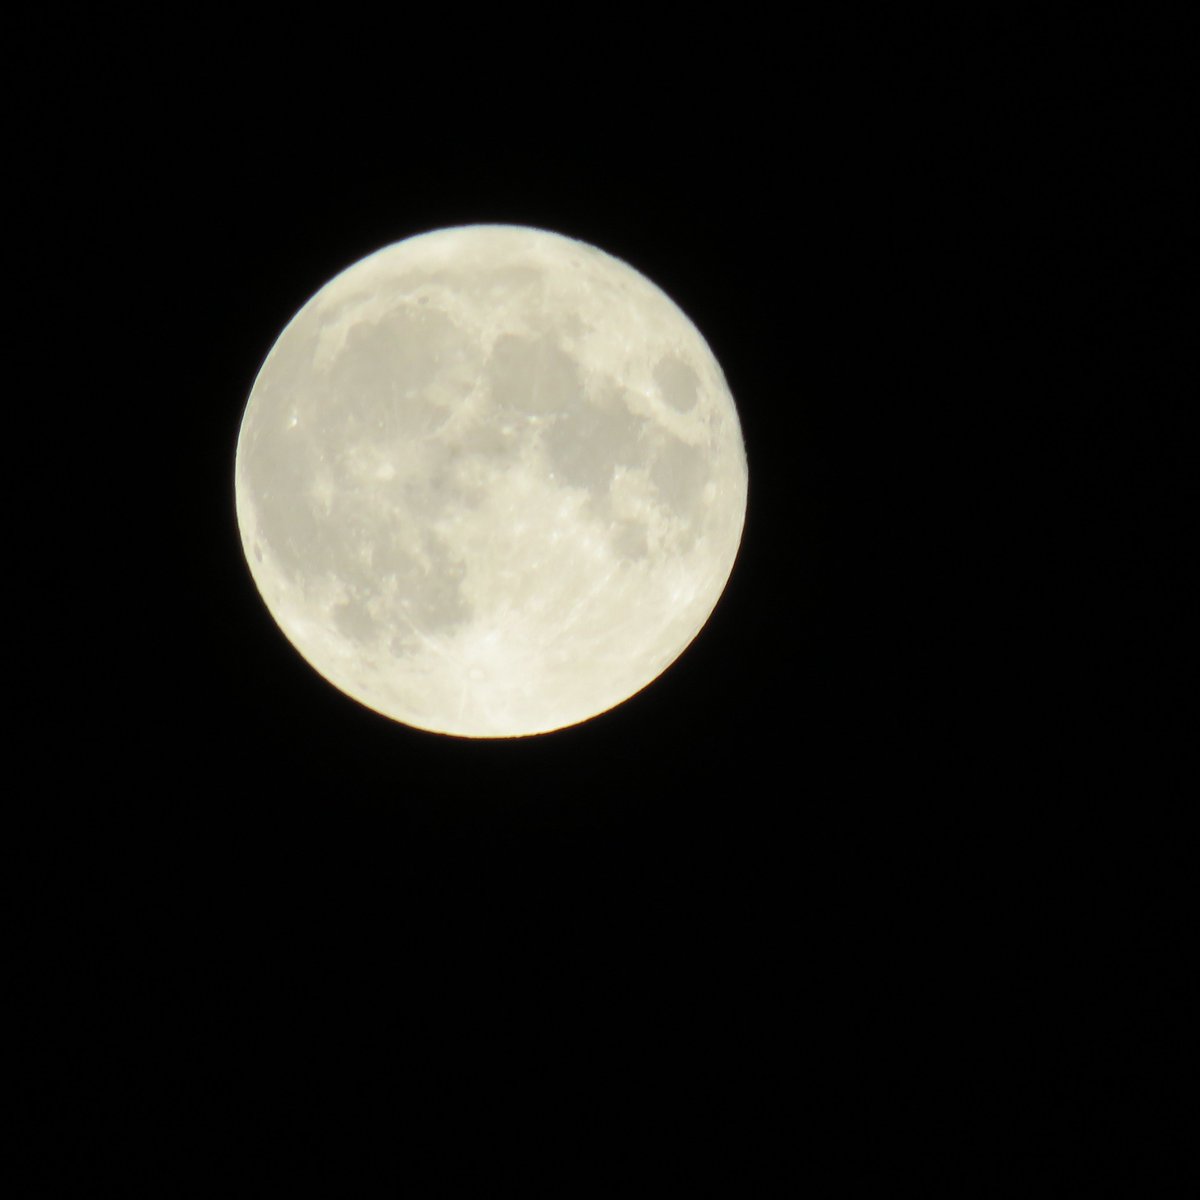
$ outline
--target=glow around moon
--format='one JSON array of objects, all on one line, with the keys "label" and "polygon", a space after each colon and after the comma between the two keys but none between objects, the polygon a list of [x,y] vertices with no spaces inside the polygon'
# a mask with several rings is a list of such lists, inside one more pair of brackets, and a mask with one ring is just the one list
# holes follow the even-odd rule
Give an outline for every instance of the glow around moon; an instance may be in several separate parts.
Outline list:
[{"label": "glow around moon", "polygon": [[517,737],[566,727],[602,713],[645,687],[676,659],[707,621],[729,577],[742,534],[748,473],[737,412],[722,372],[699,332],[667,296],[630,266],[586,244],[544,231],[513,226],[467,226],[428,233],[387,247],[352,266],[321,288],[284,329],[257,377],[242,422],[234,471],[237,515],[247,562],[267,608],[300,655],[341,691],[377,712],[418,728],[467,737]]}]

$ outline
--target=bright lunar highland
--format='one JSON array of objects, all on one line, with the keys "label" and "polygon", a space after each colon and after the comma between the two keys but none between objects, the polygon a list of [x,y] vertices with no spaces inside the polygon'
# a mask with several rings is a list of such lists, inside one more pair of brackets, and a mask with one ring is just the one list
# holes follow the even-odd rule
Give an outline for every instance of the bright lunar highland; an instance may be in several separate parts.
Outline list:
[{"label": "bright lunar highland", "polygon": [[335,687],[379,713],[418,728],[465,737],[510,737],[551,731],[586,720],[622,702],[654,680],[680,655],[709,618],[734,565],[746,512],[747,464],[738,416],[722,371],[698,330],[665,294],[628,264],[577,240],[529,227],[478,225],[433,231],[387,247],[348,268],[318,291],[283,330],[256,378],[241,424],[235,467],[236,510],[247,563],[269,611],[298,652]]}]

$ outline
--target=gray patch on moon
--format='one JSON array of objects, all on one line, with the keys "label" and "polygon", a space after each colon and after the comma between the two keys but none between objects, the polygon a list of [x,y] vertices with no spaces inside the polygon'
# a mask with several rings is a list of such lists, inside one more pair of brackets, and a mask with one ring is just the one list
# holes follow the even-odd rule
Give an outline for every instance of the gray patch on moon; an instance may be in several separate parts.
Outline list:
[{"label": "gray patch on moon", "polygon": [[448,362],[463,358],[456,327],[444,313],[399,307],[375,323],[361,322],[349,328],[344,345],[327,371],[325,395],[319,408],[318,427],[323,435],[344,443],[359,437],[420,437],[435,433],[449,418],[455,396],[431,386],[440,375],[445,375]]},{"label": "gray patch on moon", "polygon": [[426,538],[419,553],[406,552],[394,544],[381,543],[365,568],[361,558],[355,566],[344,567],[336,576],[350,594],[333,608],[334,621],[341,633],[365,645],[390,639],[398,621],[431,634],[443,633],[467,623],[473,614],[460,589],[467,568],[436,538]]},{"label": "gray patch on moon", "polygon": [[708,469],[704,455],[699,448],[691,446],[677,439],[667,439],[659,451],[650,469],[650,475],[664,501],[680,516],[690,520],[699,516],[701,494],[708,477]]},{"label": "gray patch on moon", "polygon": [[350,599],[334,606],[332,613],[333,622],[337,630],[345,636],[361,644],[373,641],[377,631],[376,619],[369,612],[367,599],[357,595]]},{"label": "gray patch on moon", "polygon": [[699,383],[699,379],[692,367],[674,357],[669,357],[662,360],[656,365],[653,374],[666,403],[679,412],[689,412],[696,404]]},{"label": "gray patch on moon", "polygon": [[611,390],[593,401],[579,405],[557,415],[543,433],[543,444],[558,478],[569,485],[585,488],[596,496],[606,493],[618,465],[639,465],[643,456],[639,443],[647,420],[632,413],[617,391]]},{"label": "gray patch on moon", "polygon": [[492,397],[501,407],[523,414],[547,414],[579,402],[583,390],[575,363],[553,339],[547,336],[532,339],[505,333],[497,339],[487,365]]},{"label": "gray patch on moon", "polygon": [[513,430],[506,432],[495,424],[476,422],[464,430],[458,437],[458,444],[470,455],[474,455],[486,460],[513,461],[519,452],[520,444]]},{"label": "gray patch on moon", "polygon": [[613,549],[619,558],[635,561],[646,557],[648,553],[648,544],[645,526],[634,521],[621,521],[616,527],[611,539]]}]

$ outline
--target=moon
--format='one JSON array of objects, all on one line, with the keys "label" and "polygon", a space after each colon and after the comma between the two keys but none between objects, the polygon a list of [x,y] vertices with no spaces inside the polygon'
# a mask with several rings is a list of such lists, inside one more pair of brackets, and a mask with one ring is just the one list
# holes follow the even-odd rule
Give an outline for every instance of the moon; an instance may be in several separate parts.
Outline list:
[{"label": "moon", "polygon": [[507,225],[472,225],[428,232],[383,248],[349,267],[321,288],[282,330],[254,382],[240,426],[234,470],[237,521],[248,568],[271,616],[302,657],[333,686],[370,709],[409,726],[458,737],[499,738],[548,733],[596,717],[642,690],[676,660],[707,622],[734,567],[745,519],[748,471],[739,417],[723,373],[700,332],[667,295],[628,264],[583,242],[544,230]]}]

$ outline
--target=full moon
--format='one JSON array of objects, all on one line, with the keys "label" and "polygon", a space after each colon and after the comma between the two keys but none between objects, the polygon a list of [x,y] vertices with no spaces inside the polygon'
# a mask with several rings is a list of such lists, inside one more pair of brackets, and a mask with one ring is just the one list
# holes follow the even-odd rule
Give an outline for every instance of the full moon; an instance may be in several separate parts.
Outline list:
[{"label": "full moon", "polygon": [[631,266],[584,242],[520,226],[476,225],[432,231],[386,247],[349,267],[319,290],[283,329],[254,382],[240,427],[235,464],[236,513],[247,564],[268,611],[302,657],[335,687],[372,710],[410,726],[460,737],[497,738],[545,733],[584,721],[620,704],[652,682],[684,651],[710,617],[734,566],[745,518],[748,473],[738,413],[721,369],[699,331],[667,295]]}]

